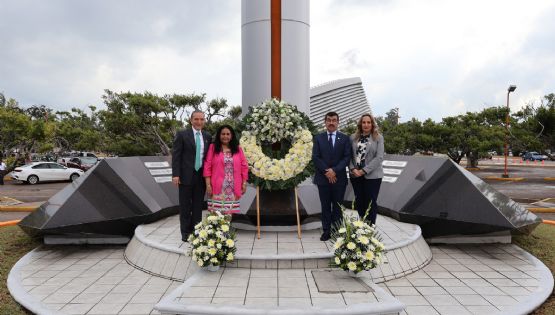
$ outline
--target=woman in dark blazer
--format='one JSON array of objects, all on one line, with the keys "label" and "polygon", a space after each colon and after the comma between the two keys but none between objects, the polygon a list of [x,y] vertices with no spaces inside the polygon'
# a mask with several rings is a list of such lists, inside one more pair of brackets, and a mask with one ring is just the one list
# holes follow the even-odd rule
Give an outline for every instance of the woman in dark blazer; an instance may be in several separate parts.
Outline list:
[{"label": "woman in dark blazer", "polygon": [[351,182],[355,196],[355,207],[361,218],[364,217],[369,206],[371,204],[366,220],[375,225],[378,209],[377,200],[383,176],[383,170],[382,165],[384,153],[384,141],[383,136],[379,133],[377,124],[374,118],[371,114],[363,114],[359,120],[356,133],[351,136],[352,144],[352,157],[349,165]]}]

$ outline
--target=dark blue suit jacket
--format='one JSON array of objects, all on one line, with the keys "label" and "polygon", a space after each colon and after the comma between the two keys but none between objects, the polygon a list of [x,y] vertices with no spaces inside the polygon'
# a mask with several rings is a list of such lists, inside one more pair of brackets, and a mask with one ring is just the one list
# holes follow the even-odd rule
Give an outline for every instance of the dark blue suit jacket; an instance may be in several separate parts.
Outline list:
[{"label": "dark blue suit jacket", "polygon": [[336,184],[347,185],[347,177],[346,168],[351,158],[351,153],[352,149],[350,137],[338,131],[337,130],[335,144],[332,151],[328,142],[328,134],[326,131],[315,136],[314,140],[312,157],[316,170],[314,178],[314,184],[319,185],[330,184],[325,174],[325,170],[331,167],[336,174],[337,180]]},{"label": "dark blue suit jacket", "polygon": [[[172,177],[180,177],[181,184],[185,185],[189,185],[193,184],[192,181],[194,168],[196,148],[194,134],[192,128],[187,128],[189,129],[182,130],[177,133],[173,143],[172,158]],[[203,158],[206,158],[209,146],[211,143],[211,135],[203,129],[202,134],[204,145],[204,149]],[[201,177],[202,175],[202,167],[201,169]]]}]

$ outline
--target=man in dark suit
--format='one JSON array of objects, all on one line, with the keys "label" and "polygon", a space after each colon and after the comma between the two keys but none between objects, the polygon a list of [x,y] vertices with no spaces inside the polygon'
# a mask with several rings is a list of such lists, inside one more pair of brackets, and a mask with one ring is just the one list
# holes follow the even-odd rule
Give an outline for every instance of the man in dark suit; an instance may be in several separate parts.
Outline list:
[{"label": "man in dark suit", "polygon": [[323,233],[320,240],[325,241],[330,240],[331,226],[341,219],[341,212],[339,204],[343,202],[347,183],[347,177],[346,168],[351,158],[351,144],[350,137],[338,131],[339,117],[337,113],[330,112],[325,115],[325,121],[326,131],[317,135],[314,140],[313,151],[313,160],[316,170],[314,181],[318,188],[321,204]]},{"label": "man in dark suit", "polygon": [[192,128],[179,131],[174,140],[172,156],[172,180],[174,184],[179,187],[180,219],[180,225],[182,241],[186,242],[188,237],[194,230],[194,226],[200,222],[202,218],[202,209],[206,188],[203,176],[203,162],[211,142],[211,135],[207,132],[203,130],[205,123],[205,114],[201,111],[195,110],[191,115],[190,120]]}]

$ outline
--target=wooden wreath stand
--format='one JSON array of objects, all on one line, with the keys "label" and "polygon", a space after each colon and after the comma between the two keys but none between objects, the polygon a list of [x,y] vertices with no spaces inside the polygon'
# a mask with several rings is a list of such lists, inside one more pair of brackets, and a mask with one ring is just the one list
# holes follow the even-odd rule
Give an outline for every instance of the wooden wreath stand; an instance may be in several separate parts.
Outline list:
[{"label": "wooden wreath stand", "polygon": [[[257,222],[257,238],[259,239],[261,238],[260,223],[260,187],[256,185],[256,200]],[[300,216],[298,198],[298,191],[296,186],[295,188],[295,202],[296,212],[297,226],[297,230],[298,238],[301,239],[302,237],[301,227],[300,220]]]}]

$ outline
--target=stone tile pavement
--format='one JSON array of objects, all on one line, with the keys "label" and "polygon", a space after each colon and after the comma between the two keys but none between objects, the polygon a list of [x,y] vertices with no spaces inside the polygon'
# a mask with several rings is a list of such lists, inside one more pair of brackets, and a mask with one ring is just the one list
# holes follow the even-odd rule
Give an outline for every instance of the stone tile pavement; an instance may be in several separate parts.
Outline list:
[{"label": "stone tile pavement", "polygon": [[157,314],[153,307],[163,295],[177,287],[180,283],[152,276],[129,265],[123,257],[123,247],[114,247],[108,248],[96,247],[90,248],[64,247],[50,248],[42,247],[32,252],[29,260],[18,271],[21,279],[20,283],[23,290],[33,302],[40,305],[45,310],[55,311],[60,314]]},{"label": "stone tile pavement", "polygon": [[[420,270],[397,279],[380,283],[380,287],[406,305],[402,314],[519,314],[526,314],[543,302],[553,289],[553,278],[548,269],[536,259],[516,246],[508,245],[431,246],[434,258],[429,264]],[[28,308],[31,304],[36,313],[53,314],[158,314],[154,307],[161,299],[180,287],[183,283],[154,276],[130,266],[123,257],[124,247],[42,247],[28,254],[12,269],[7,283],[13,296]],[[348,306],[350,302],[373,300],[372,296],[356,294],[327,294],[318,292],[308,275],[309,269],[274,269],[222,268],[220,272],[210,274],[202,282],[202,289],[186,291],[180,297],[182,302],[193,301],[197,303],[215,306],[220,304],[265,305],[273,307],[300,305],[316,307],[327,304]],[[371,277],[366,273],[361,278],[366,281]]]}]

